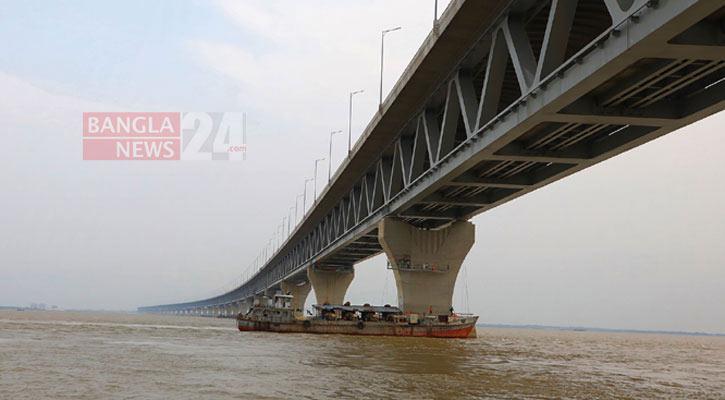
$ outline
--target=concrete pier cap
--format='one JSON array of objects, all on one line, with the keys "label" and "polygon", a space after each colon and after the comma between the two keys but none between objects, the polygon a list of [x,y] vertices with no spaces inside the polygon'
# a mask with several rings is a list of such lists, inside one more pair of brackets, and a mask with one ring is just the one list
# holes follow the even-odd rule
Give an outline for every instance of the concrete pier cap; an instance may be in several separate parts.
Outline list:
[{"label": "concrete pier cap", "polygon": [[345,295],[348,288],[354,278],[354,269],[351,265],[349,268],[327,268],[317,265],[312,265],[307,268],[307,275],[310,283],[315,292],[317,304],[343,304]]},{"label": "concrete pier cap", "polygon": [[451,307],[456,279],[461,266],[475,239],[475,225],[468,221],[456,221],[447,227],[436,230],[427,230],[421,229],[395,218],[387,217],[380,222],[378,234],[379,241],[393,269],[398,293],[399,306],[406,312],[428,314],[431,307],[434,315],[448,314]]}]

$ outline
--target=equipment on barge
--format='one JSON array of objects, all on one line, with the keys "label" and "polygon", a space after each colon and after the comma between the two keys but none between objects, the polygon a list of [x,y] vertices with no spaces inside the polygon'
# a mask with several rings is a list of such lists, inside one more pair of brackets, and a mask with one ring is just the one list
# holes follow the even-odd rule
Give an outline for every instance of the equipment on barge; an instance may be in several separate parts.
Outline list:
[{"label": "equipment on barge", "polygon": [[276,295],[271,305],[253,305],[247,313],[240,313],[237,317],[237,326],[240,331],[261,331],[299,333],[338,334],[380,336],[401,336],[455,338],[464,338],[475,335],[475,325],[478,316],[449,314],[443,315],[427,315],[405,312],[397,307],[390,306],[352,305],[348,303],[341,305],[314,305],[315,315],[306,317],[295,315],[295,311],[290,307],[292,296],[286,295]]}]

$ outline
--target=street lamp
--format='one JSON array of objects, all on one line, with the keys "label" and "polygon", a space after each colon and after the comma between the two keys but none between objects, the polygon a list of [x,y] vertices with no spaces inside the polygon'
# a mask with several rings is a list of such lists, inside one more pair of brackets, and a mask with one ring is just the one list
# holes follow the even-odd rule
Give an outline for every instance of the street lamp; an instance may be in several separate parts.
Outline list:
[{"label": "street lamp", "polygon": [[[295,209],[296,211],[296,203],[295,207],[289,207],[288,214],[288,220],[287,218],[288,224],[288,238],[291,234],[291,213],[292,209]],[[295,217],[296,219],[296,215],[295,213]],[[297,201],[296,202],[297,204]]]},{"label": "street lamp", "polygon": [[331,178],[331,170],[332,160],[331,156],[332,150],[332,139],[334,135],[335,134],[340,133],[343,131],[339,130],[338,131],[334,131],[330,133],[329,153],[328,172],[328,183],[330,182]]},{"label": "street lamp", "polygon": [[[304,194],[300,195],[299,194],[296,198],[295,207],[295,226],[297,225],[298,221],[298,202],[299,198],[304,197]],[[303,213],[304,211],[304,203],[303,205]],[[305,184],[305,188],[306,190],[306,186]]]},{"label": "street lamp", "polygon": [[350,155],[351,151],[351,133],[352,119],[353,101],[353,97],[355,94],[359,94],[364,92],[364,90],[356,90],[358,91],[351,92],[349,95],[349,116],[348,123],[349,127],[348,144],[348,156]]},{"label": "street lamp", "polygon": [[[278,233],[277,238],[278,238],[277,249],[278,251],[280,247],[281,249],[281,244],[283,243],[284,223],[284,216],[283,219],[282,223],[277,229]],[[281,234],[280,232],[281,229]]]},{"label": "street lamp", "polygon": [[380,83],[379,104],[382,105],[382,101],[383,81],[384,49],[384,39],[386,34],[395,31],[402,29],[401,27],[394,27],[396,28],[387,29],[382,31],[381,40],[381,70]]},{"label": "street lamp", "polygon": [[313,181],[313,179],[306,179],[305,182],[304,192],[303,195],[303,216],[306,215],[306,191],[307,183],[311,181]]},{"label": "street lamp", "polygon": [[314,190],[313,205],[315,201],[316,203],[316,198],[317,194],[316,189],[316,181],[317,175],[318,163],[325,160],[325,158],[320,158],[322,159],[317,159],[315,160],[314,179]]},{"label": "street lamp", "polygon": [[284,228],[285,226],[285,222],[287,218],[288,217],[283,217],[282,226],[281,224],[282,232],[282,236],[285,240],[287,236],[285,236]]}]

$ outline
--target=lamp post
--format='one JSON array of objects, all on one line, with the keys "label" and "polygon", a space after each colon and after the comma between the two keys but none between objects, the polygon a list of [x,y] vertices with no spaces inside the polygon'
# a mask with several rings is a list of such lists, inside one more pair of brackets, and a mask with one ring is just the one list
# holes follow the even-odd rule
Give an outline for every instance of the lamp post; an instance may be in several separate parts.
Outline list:
[{"label": "lamp post", "polygon": [[[288,214],[288,238],[291,234],[291,219],[292,213],[291,215],[292,209],[296,209],[296,204],[295,207],[289,207]],[[296,219],[296,214],[295,217]]]},{"label": "lamp post", "polygon": [[307,183],[311,181],[313,181],[313,179],[306,179],[305,182],[304,192],[303,195],[303,216],[306,215],[306,191]]},{"label": "lamp post", "polygon": [[316,203],[316,198],[317,194],[316,189],[316,183],[317,175],[318,163],[325,160],[325,158],[320,158],[322,159],[316,159],[315,162],[314,175],[315,173],[314,180],[314,190],[313,205],[315,201]]},{"label": "lamp post", "polygon": [[348,132],[348,157],[350,156],[351,150],[351,133],[352,121],[353,101],[353,97],[355,94],[359,94],[364,92],[364,90],[356,90],[358,91],[350,92],[349,97],[349,105]]},{"label": "lamp post", "polygon": [[332,160],[331,156],[332,150],[332,140],[334,135],[343,131],[339,130],[338,131],[334,131],[330,133],[329,153],[328,164],[328,183],[330,182],[331,178],[331,170]]},{"label": "lamp post", "polygon": [[381,71],[380,82],[379,105],[382,106],[382,102],[383,96],[382,97],[383,85],[383,77],[384,55],[384,39],[386,34],[395,31],[402,29],[401,27],[394,27],[396,28],[387,29],[382,31],[381,40]]},{"label": "lamp post", "polygon": [[[298,221],[298,202],[299,198],[304,197],[304,194],[300,195],[299,194],[296,198],[295,207],[295,226],[297,225]],[[304,210],[304,204],[303,206],[303,212]],[[306,188],[306,183],[305,185],[305,190]]]}]

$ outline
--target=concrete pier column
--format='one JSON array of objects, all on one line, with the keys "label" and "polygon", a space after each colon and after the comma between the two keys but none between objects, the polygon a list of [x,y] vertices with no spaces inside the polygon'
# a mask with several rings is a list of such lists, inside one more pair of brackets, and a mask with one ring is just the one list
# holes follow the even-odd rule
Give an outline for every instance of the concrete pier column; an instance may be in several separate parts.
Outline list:
[{"label": "concrete pier column", "polygon": [[262,293],[254,295],[253,300],[253,305],[256,305],[267,306],[270,304],[271,298],[266,295],[266,293]]},{"label": "concrete pier column", "polygon": [[352,268],[341,270],[322,270],[315,266],[310,266],[307,270],[307,276],[315,293],[317,304],[343,304],[345,295],[348,288],[354,277],[354,269]]},{"label": "concrete pier column", "polygon": [[474,242],[475,230],[473,224],[467,221],[457,221],[448,227],[438,230],[423,230],[393,218],[384,218],[379,225],[379,240],[393,268],[398,294],[399,306],[405,311],[427,315],[431,306],[435,315],[447,314],[452,304],[452,298],[457,275],[464,260]]},{"label": "concrete pier column", "polygon": [[284,294],[289,294],[293,296],[291,304],[291,308],[295,311],[295,315],[301,316],[304,312],[304,306],[308,295],[311,289],[311,285],[309,281],[308,281],[300,285],[286,282],[281,282],[281,289]]},{"label": "concrete pier column", "polygon": [[[251,303],[246,300],[242,300],[237,302],[237,314],[241,313],[242,314],[246,314],[248,311]],[[235,316],[236,318],[236,313]]]}]

